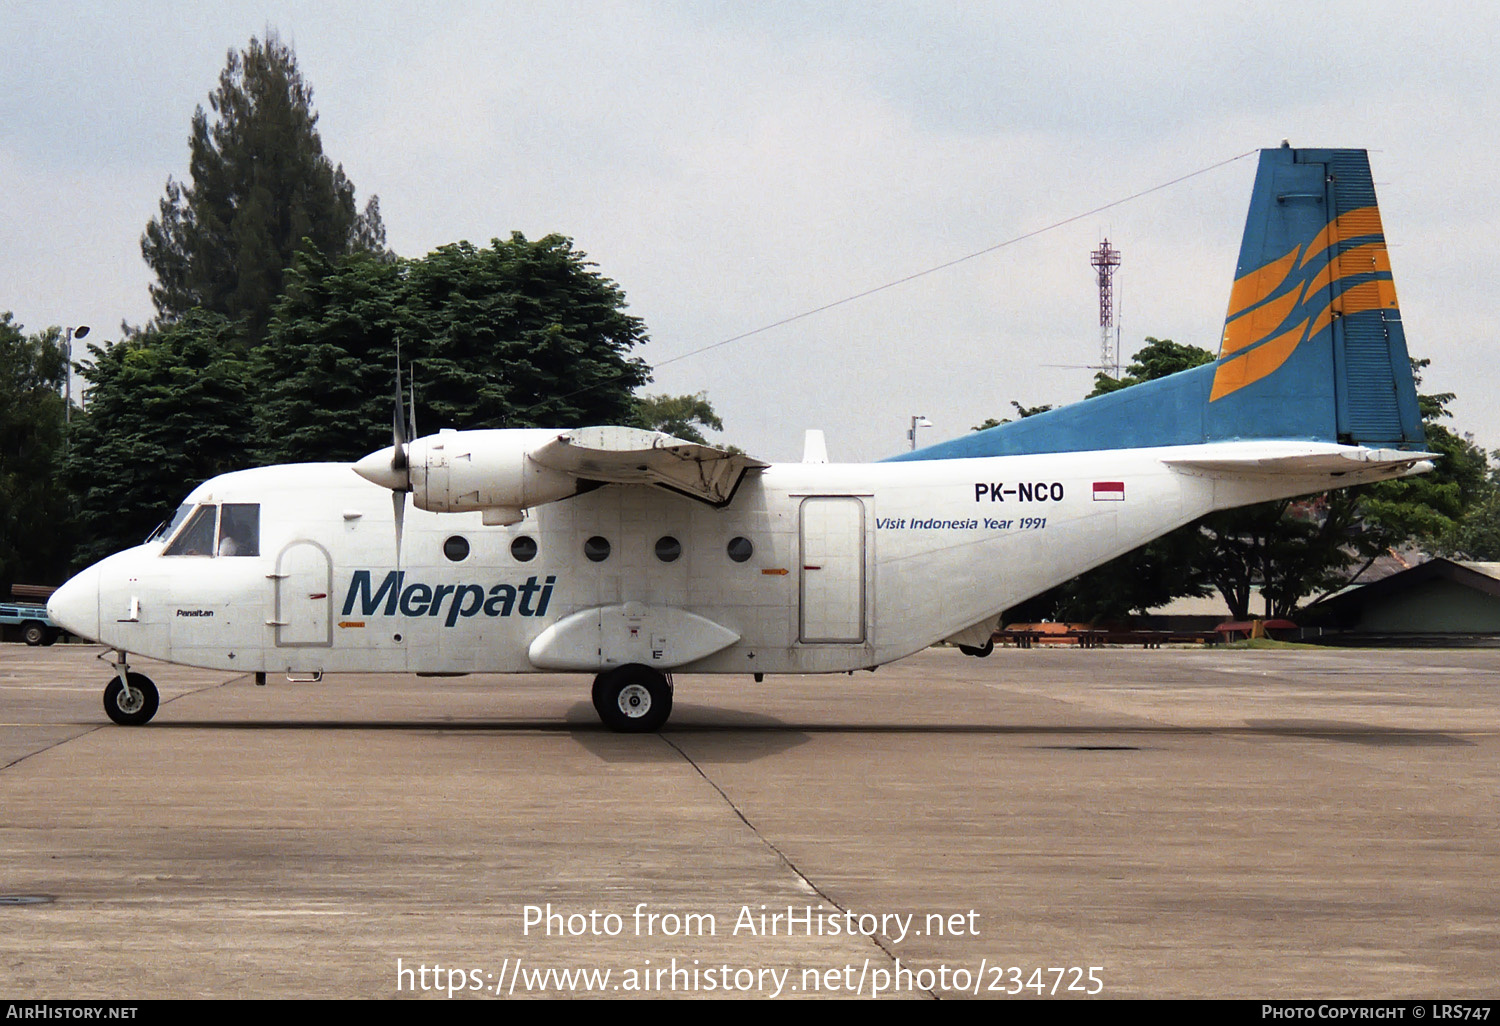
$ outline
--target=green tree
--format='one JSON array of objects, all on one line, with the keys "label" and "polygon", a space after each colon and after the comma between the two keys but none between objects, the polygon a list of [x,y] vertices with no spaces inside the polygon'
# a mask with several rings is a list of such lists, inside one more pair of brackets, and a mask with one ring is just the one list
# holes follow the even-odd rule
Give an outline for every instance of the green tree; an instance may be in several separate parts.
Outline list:
[{"label": "green tree", "polygon": [[1216,589],[1224,599],[1232,619],[1244,620],[1257,611],[1250,608],[1254,588],[1259,585],[1267,617],[1290,617],[1305,596],[1341,587],[1349,578],[1350,562],[1378,555],[1385,547],[1363,526],[1359,499],[1352,489],[1297,499],[1280,500],[1214,513],[1178,532],[1196,543],[1192,572],[1196,581]]},{"label": "green tree", "polygon": [[539,427],[627,423],[634,407],[633,392],[650,378],[649,366],[629,353],[648,339],[643,321],[628,313],[624,292],[565,237],[553,233],[533,242],[517,231],[507,240],[493,240],[485,250],[466,242],[445,246],[409,266],[408,283],[412,306],[422,318],[422,353],[414,360],[424,417],[438,425],[472,428]]},{"label": "green tree", "polygon": [[[1452,535],[1469,511],[1483,504],[1496,490],[1486,454],[1469,439],[1461,436],[1439,421],[1451,418],[1448,405],[1455,397],[1453,393],[1418,394],[1418,400],[1426,437],[1425,449],[1439,455],[1432,472],[1370,486],[1355,493],[1363,497],[1363,517],[1367,524],[1394,539],[1385,545],[1411,539],[1429,547],[1441,547],[1442,539]],[[1412,369],[1418,385],[1429,360],[1412,360]]]},{"label": "green tree", "polygon": [[323,154],[310,86],[303,80],[292,50],[271,33],[264,42],[253,38],[244,52],[230,51],[217,88],[210,96],[213,121],[200,105],[193,116],[189,142],[191,185],[168,179],[159,215],[149,223],[141,240],[142,254],[158,280],[150,288],[160,324],[176,320],[201,307],[243,325],[249,343],[259,341],[282,289],[284,273],[297,250],[307,245],[329,255],[384,250],[384,232],[377,199],[372,198],[362,213],[356,210],[353,183]]},{"label": "green tree", "polygon": [[[267,342],[253,351],[250,360],[255,381],[276,381],[275,387],[260,389],[254,420],[254,460],[264,464],[354,459],[390,443],[393,380],[396,362],[396,339],[421,339],[418,321],[406,303],[405,261],[383,261],[361,256],[339,263],[317,252],[303,252],[288,273],[287,290],[269,327]],[[414,341],[401,350],[403,365],[421,352]]]},{"label": "green tree", "polygon": [[257,380],[279,379],[276,387],[264,393],[257,412],[258,457],[265,462],[355,459],[389,442],[396,341],[414,382],[419,429],[427,434],[441,427],[489,428],[629,423],[637,409],[632,393],[649,378],[649,367],[629,353],[647,339],[643,322],[626,312],[625,294],[564,237],[552,234],[534,242],[517,233],[482,249],[466,242],[446,246],[421,259],[390,262],[366,259],[337,262],[317,253],[303,254],[291,274],[287,294],[277,308],[265,343],[252,356]]},{"label": "green tree", "polygon": [[1159,378],[1211,362],[1215,359],[1214,354],[1206,349],[1147,336],[1142,349],[1136,353],[1127,367],[1125,376],[1117,379],[1101,372],[1095,375],[1095,386],[1086,398],[1107,394],[1137,384]]},{"label": "green tree", "polygon": [[252,400],[245,364],[232,345],[236,327],[221,316],[196,311],[171,324],[148,330],[104,348],[90,345],[95,362],[82,370],[90,385],[85,416],[75,418],[66,471],[79,505],[74,524],[77,563],[83,565],[141,541],[193,487],[207,478],[248,465]]},{"label": "green tree", "polygon": [[[1050,411],[1053,407],[1052,403],[1029,407],[1012,399],[1011,404],[1020,420]],[[980,424],[970,429],[976,432],[986,430],[1012,421],[1010,418],[998,419],[990,417]]]},{"label": "green tree", "polygon": [[684,440],[707,444],[707,440],[700,429],[707,428],[716,431],[723,431],[723,423],[714,411],[704,392],[690,395],[649,395],[637,398],[635,410],[630,422],[634,426],[665,433]]},{"label": "green tree", "polygon": [[1500,472],[1492,469],[1488,494],[1472,506],[1443,540],[1441,548],[1444,553],[1458,559],[1484,561],[1500,561],[1500,488],[1496,487],[1495,476]]},{"label": "green tree", "polygon": [[66,359],[60,347],[60,332],[55,328],[27,336],[8,312],[0,313],[0,598],[8,597],[13,582],[59,582],[67,559],[66,535],[59,528],[68,515],[68,498],[58,470],[64,447],[65,404],[60,394],[66,375]]}]

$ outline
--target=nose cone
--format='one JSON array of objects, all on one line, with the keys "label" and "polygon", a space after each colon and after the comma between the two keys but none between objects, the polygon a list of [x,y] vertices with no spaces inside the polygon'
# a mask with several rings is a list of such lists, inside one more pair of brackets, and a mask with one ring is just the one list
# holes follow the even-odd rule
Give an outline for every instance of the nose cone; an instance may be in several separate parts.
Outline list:
[{"label": "nose cone", "polygon": [[409,472],[406,468],[396,469],[392,466],[395,455],[395,447],[386,447],[359,460],[352,466],[355,472],[370,482],[393,491],[404,491],[409,489]]},{"label": "nose cone", "polygon": [[49,598],[47,605],[48,615],[52,621],[76,635],[92,640],[99,640],[99,572],[96,566],[83,571],[68,581]]}]

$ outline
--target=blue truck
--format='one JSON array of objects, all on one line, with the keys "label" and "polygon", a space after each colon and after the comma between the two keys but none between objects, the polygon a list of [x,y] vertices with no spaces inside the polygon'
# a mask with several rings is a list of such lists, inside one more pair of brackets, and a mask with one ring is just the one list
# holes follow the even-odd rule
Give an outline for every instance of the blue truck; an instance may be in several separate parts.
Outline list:
[{"label": "blue truck", "polygon": [[0,603],[0,629],[9,636],[17,627],[23,640],[29,645],[52,645],[63,633],[49,618],[45,606],[26,603]]}]

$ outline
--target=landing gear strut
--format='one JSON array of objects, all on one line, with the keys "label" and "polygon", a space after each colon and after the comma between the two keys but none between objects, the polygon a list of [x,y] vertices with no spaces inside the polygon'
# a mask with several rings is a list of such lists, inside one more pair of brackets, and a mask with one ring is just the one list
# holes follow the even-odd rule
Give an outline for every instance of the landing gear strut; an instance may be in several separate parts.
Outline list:
[{"label": "landing gear strut", "polygon": [[644,733],[655,732],[665,724],[671,712],[672,700],[672,685],[669,677],[650,667],[639,664],[630,664],[598,674],[592,688],[593,704],[603,723],[615,732]]},{"label": "landing gear strut", "polygon": [[129,670],[125,652],[116,652],[117,659],[111,661],[117,673],[105,688],[103,702],[106,713],[112,721],[119,725],[132,726],[143,725],[152,719],[159,706],[159,693],[153,681],[143,674]]}]

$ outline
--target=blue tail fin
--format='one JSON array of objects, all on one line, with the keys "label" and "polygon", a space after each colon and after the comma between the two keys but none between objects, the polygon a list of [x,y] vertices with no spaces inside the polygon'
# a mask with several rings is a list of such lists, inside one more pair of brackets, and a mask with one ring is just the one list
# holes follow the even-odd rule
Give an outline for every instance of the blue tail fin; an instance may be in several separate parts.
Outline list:
[{"label": "blue tail fin", "polygon": [[892,458],[929,459],[1148,447],[1249,439],[1316,440],[1384,448],[1421,449],[1424,436],[1368,159],[1364,150],[1296,150],[1284,146],[1261,154],[1218,358],[1214,363]]}]

